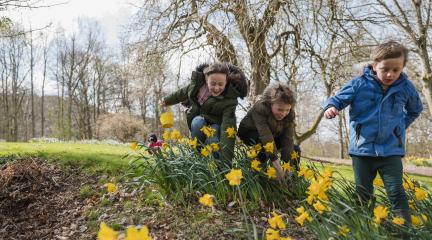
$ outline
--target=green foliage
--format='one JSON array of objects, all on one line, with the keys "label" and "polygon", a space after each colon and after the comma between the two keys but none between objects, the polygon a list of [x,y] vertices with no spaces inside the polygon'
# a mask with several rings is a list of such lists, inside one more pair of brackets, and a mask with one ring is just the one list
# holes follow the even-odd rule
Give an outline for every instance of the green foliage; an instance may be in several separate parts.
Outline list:
[{"label": "green foliage", "polygon": [[297,187],[292,187],[282,186],[275,180],[271,180],[263,174],[252,170],[250,166],[250,161],[246,156],[246,148],[243,146],[236,148],[235,157],[232,163],[227,163],[213,157],[211,154],[207,157],[202,156],[199,152],[186,144],[177,142],[169,147],[153,155],[142,154],[132,161],[133,168],[138,167],[144,169],[144,173],[141,179],[143,184],[157,184],[172,200],[186,205],[192,202],[196,202],[198,196],[206,193],[214,195],[218,204],[225,204],[234,199],[238,198],[235,188],[229,185],[224,176],[233,168],[241,169],[244,178],[241,183],[240,187],[242,194],[246,199],[256,203],[274,204],[278,206],[289,206],[292,200],[304,197],[305,182],[293,175],[292,178]]},{"label": "green foliage", "polygon": [[[329,200],[322,203],[331,208],[331,211],[326,211],[321,214],[305,201],[303,205],[308,210],[314,220],[305,224],[308,229],[319,239],[328,239],[332,238],[343,239],[398,239],[409,236],[413,239],[430,239],[430,235],[432,228],[432,223],[430,217],[432,214],[432,203],[431,192],[429,192],[428,197],[421,201],[416,200],[413,190],[406,190],[409,200],[411,200],[415,206],[415,210],[410,213],[421,218],[421,213],[429,219],[423,222],[420,226],[400,226],[391,222],[394,217],[401,217],[397,213],[389,211],[389,216],[378,225],[374,224],[374,208],[379,205],[383,205],[390,209],[390,203],[386,195],[385,190],[381,187],[376,187],[375,197],[369,203],[362,203],[358,198],[355,192],[355,186],[353,182],[346,179],[342,176],[334,178],[331,189],[327,193]],[[339,231],[339,227],[344,225],[351,229],[347,237],[342,236]],[[420,187],[420,183],[416,182],[417,187]]]},{"label": "green foliage", "polygon": [[92,196],[96,193],[94,190],[94,186],[89,185],[85,185],[80,188],[79,193],[80,197],[84,199],[88,198]]}]

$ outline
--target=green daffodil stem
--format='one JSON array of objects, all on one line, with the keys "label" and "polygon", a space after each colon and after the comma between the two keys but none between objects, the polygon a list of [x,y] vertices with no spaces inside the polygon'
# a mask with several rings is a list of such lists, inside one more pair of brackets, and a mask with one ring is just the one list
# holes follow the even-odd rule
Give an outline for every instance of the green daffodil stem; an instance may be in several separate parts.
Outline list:
[{"label": "green daffodil stem", "polygon": [[250,218],[244,203],[241,191],[240,192],[240,188],[237,184],[237,188],[239,195],[240,204],[242,211],[244,220],[246,225],[246,229],[248,237],[248,239],[253,239],[258,240],[258,236],[255,224],[254,223],[252,220],[250,220],[252,225],[253,231],[253,236],[250,236],[249,221]]}]

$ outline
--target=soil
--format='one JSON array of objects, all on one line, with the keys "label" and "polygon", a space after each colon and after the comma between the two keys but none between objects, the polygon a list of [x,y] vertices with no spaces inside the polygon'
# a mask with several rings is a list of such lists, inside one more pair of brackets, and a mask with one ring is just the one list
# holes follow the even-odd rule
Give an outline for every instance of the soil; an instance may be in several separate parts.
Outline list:
[{"label": "soil", "polygon": [[80,198],[79,193],[80,186],[83,184],[89,184],[92,180],[80,173],[78,169],[72,169],[64,170],[57,166],[50,164],[38,159],[25,159],[11,162],[0,166],[0,239],[20,240],[35,239],[82,239],[89,235],[84,215],[84,211],[88,204],[86,199]]}]

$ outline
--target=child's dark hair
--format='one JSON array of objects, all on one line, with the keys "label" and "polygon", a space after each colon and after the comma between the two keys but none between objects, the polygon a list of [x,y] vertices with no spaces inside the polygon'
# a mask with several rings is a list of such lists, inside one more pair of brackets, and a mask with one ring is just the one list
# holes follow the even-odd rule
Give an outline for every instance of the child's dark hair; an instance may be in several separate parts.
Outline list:
[{"label": "child's dark hair", "polygon": [[207,76],[208,76],[215,73],[219,73],[224,74],[228,76],[229,72],[229,68],[227,63],[221,63],[217,62],[212,64],[204,68],[203,73]]},{"label": "child's dark hair", "polygon": [[402,56],[404,57],[404,65],[405,67],[408,57],[408,50],[405,46],[395,41],[391,40],[389,41],[381,44],[376,47],[373,51],[371,57],[374,62],[380,62],[380,61],[392,58],[398,58]]},{"label": "child's dark hair", "polygon": [[289,104],[292,106],[296,103],[295,97],[293,91],[291,91],[287,84],[281,83],[274,83],[269,85],[265,88],[265,89],[260,99],[264,101],[264,102],[272,104],[276,102],[281,102]]},{"label": "child's dark hair", "polygon": [[157,142],[157,135],[153,133],[149,135],[148,140],[150,142]]},{"label": "child's dark hair", "polygon": [[230,64],[229,65],[229,70],[228,81],[239,91],[241,99],[247,96],[248,90],[248,81],[245,75],[237,66]]}]

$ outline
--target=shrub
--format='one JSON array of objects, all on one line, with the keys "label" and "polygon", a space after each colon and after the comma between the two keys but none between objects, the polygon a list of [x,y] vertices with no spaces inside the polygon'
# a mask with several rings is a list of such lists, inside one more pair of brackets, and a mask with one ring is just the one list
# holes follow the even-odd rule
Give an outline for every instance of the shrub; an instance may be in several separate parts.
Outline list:
[{"label": "shrub", "polygon": [[106,114],[99,117],[97,121],[96,134],[97,139],[113,139],[124,142],[130,141],[144,135],[145,134],[143,129],[149,128],[143,122],[143,121],[137,118],[129,116],[128,114],[120,113],[114,114]]}]

